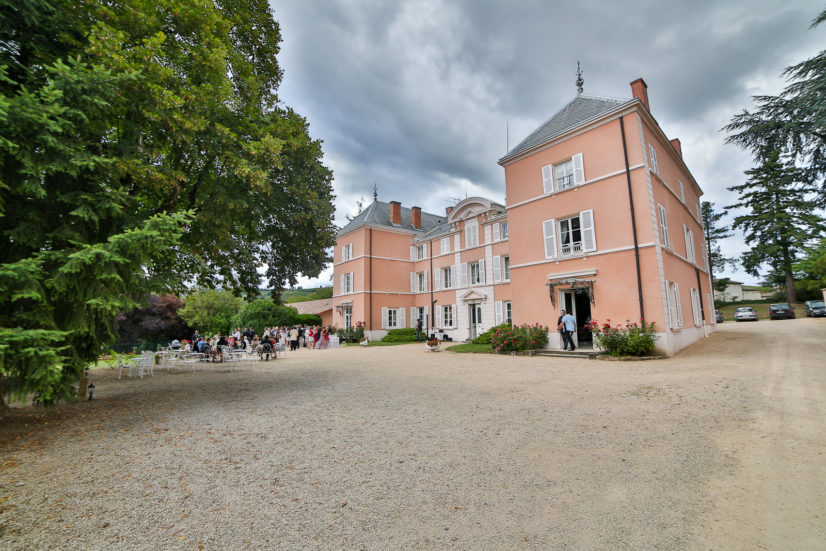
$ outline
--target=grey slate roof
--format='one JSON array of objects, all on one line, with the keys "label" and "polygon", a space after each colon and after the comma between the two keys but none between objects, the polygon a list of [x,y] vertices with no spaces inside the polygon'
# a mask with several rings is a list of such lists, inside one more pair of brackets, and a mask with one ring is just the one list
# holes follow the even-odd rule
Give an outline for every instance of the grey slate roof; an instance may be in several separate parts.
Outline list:
[{"label": "grey slate roof", "polygon": [[501,164],[535,147],[540,145],[589,120],[596,118],[625,104],[630,104],[638,100],[634,99],[628,100],[620,100],[601,98],[591,96],[579,95],[541,125],[499,160]]},{"label": "grey slate roof", "polygon": [[349,223],[339,230],[338,237],[365,225],[375,225],[414,231],[424,234],[439,225],[446,222],[446,216],[439,216],[422,211],[421,216],[422,229],[417,229],[412,226],[411,219],[411,209],[406,207],[401,207],[401,225],[395,225],[390,222],[390,207],[389,203],[378,201],[374,201]]}]

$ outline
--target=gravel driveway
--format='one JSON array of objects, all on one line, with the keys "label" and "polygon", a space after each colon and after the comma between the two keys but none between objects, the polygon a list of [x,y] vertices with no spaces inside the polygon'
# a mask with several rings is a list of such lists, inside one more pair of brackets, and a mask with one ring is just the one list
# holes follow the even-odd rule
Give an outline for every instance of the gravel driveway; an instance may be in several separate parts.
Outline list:
[{"label": "gravel driveway", "polygon": [[50,411],[16,410],[2,419],[0,451],[0,549],[543,549],[823,549],[826,538],[826,440],[822,423],[826,413],[826,320],[804,319],[750,324],[724,323],[718,332],[670,360],[619,362],[427,352],[422,345],[301,351],[278,361],[233,372],[159,372],[143,380],[117,380],[115,370],[94,372],[95,399]]}]

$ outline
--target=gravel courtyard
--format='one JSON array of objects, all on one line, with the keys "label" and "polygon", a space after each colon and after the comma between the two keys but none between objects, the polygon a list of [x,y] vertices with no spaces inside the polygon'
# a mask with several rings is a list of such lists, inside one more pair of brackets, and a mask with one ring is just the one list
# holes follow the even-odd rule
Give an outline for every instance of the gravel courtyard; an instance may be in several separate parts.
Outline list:
[{"label": "gravel courtyard", "polygon": [[422,345],[301,351],[281,360],[236,371],[157,372],[144,380],[117,380],[116,370],[94,371],[95,399],[50,411],[16,410],[0,419],[0,549],[469,549],[670,549],[826,549],[826,320],[797,320],[746,324],[724,323],[718,332],[670,360],[617,362],[427,352]]}]

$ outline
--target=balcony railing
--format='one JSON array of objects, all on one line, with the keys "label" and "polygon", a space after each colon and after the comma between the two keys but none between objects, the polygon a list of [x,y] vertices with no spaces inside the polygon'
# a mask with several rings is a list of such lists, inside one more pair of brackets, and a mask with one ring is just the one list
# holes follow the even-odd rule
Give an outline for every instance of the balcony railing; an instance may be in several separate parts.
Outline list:
[{"label": "balcony railing", "polygon": [[574,175],[572,174],[561,176],[556,177],[556,185],[558,190],[561,190],[573,187],[574,185]]},{"label": "balcony railing", "polygon": [[561,247],[561,255],[564,256],[579,254],[582,252],[582,241],[576,241],[578,242],[563,243]]}]

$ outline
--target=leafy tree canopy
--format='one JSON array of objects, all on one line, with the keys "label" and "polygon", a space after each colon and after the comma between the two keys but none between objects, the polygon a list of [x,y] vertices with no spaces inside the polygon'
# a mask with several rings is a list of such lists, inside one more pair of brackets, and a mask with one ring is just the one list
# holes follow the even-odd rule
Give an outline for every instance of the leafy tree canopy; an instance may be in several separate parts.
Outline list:
[{"label": "leafy tree canopy", "polygon": [[211,336],[219,332],[225,335],[230,332],[232,319],[242,308],[243,300],[226,291],[208,289],[192,293],[186,297],[184,307],[177,312],[187,322],[189,326],[200,331],[203,336]]},{"label": "leafy tree canopy", "polygon": [[154,292],[179,290],[189,283],[253,295],[260,283],[258,268],[265,264],[267,286],[276,290],[295,283],[299,274],[314,276],[326,265],[325,249],[334,243],[331,173],[322,163],[321,143],[309,137],[306,120],[279,101],[276,92],[283,75],[276,61],[281,35],[266,0],[127,0],[114,4],[100,0],[0,0],[0,197],[0,342],[0,395],[37,392],[44,404],[68,397],[85,364],[96,359],[103,345],[114,340],[115,319]]},{"label": "leafy tree canopy", "polygon": [[[747,149],[759,157],[765,151],[777,150],[792,163],[804,169],[800,176],[810,181],[821,180],[820,193],[821,206],[826,199],[826,188],[823,184],[823,179],[826,174],[826,49],[814,57],[787,68],[782,75],[790,82],[779,96],[754,96],[756,107],[751,111],[745,110],[734,117],[724,129],[732,134],[726,140]],[[826,9],[813,20],[811,29],[826,21]]]},{"label": "leafy tree canopy", "polygon": [[728,213],[725,211],[719,212],[715,211],[713,202],[703,201],[701,207],[701,213],[707,248],[707,253],[710,272],[714,282],[714,273],[724,269],[726,265],[736,266],[735,260],[724,255],[718,243],[720,240],[728,238],[733,235],[726,226],[721,225],[721,219]]},{"label": "leafy tree canopy", "polygon": [[275,304],[271,299],[260,299],[244,305],[240,312],[232,320],[232,327],[252,327],[260,336],[266,327],[273,327],[290,326],[298,324],[310,324],[315,325],[321,323],[320,318],[314,315],[299,315],[297,309],[293,307]]}]

